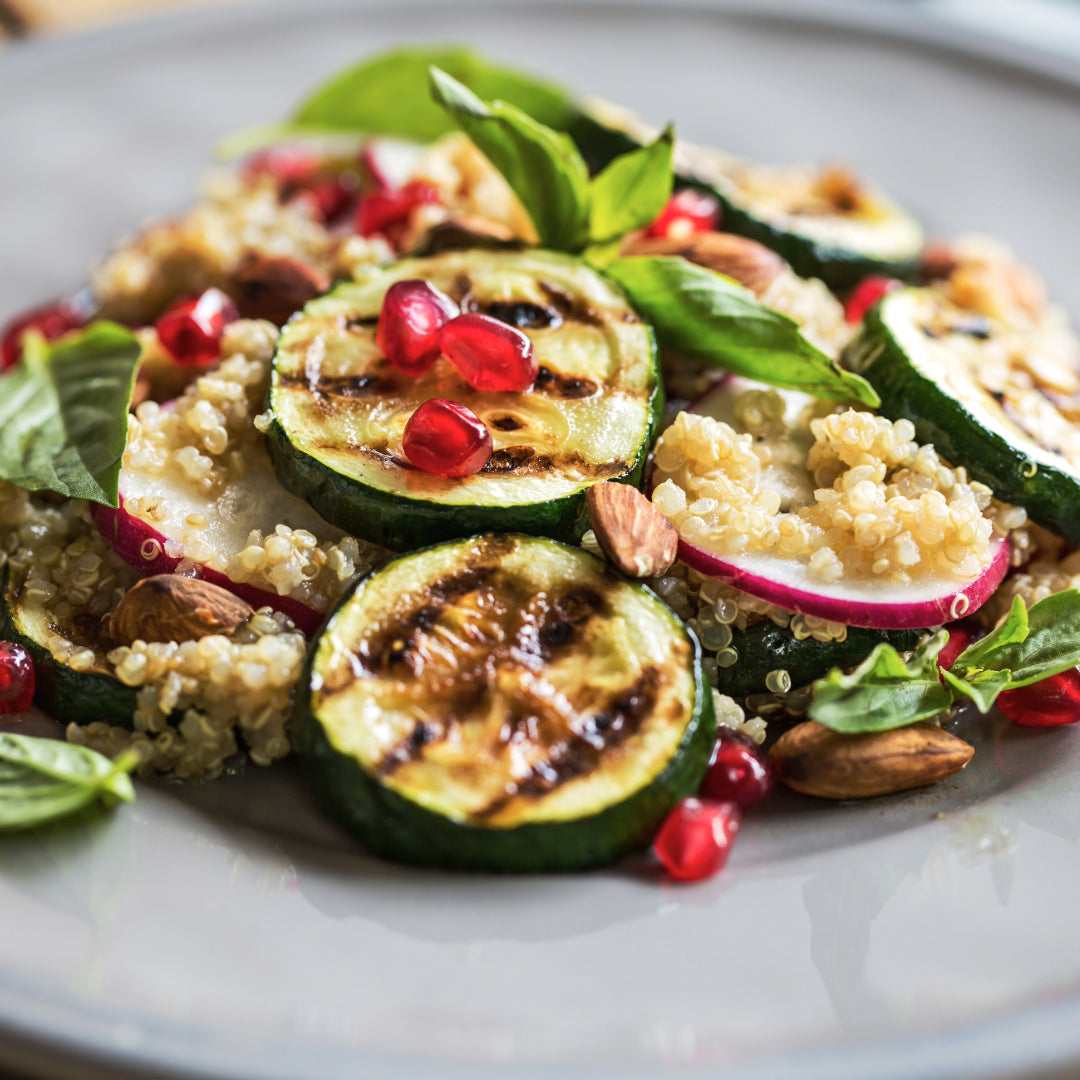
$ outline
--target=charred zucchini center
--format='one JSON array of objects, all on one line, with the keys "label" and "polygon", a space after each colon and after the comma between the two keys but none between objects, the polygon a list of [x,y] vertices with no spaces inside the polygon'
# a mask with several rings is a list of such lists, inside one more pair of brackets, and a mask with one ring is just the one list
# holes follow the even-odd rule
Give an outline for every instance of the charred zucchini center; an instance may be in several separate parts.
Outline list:
[{"label": "charred zucchini center", "polygon": [[467,540],[400,559],[361,585],[328,626],[315,656],[310,690],[312,710],[335,750],[354,759],[370,775],[405,798],[459,822],[499,828],[532,822],[569,820],[616,803],[655,780],[676,753],[691,720],[695,694],[691,644],[656,597],[620,579],[584,552],[525,537],[490,536]]}]

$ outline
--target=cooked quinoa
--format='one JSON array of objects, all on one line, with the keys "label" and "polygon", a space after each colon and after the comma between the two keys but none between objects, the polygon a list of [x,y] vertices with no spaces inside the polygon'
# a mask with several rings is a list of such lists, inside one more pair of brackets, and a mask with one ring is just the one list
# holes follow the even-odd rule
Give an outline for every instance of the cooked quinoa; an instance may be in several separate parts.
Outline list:
[{"label": "cooked quinoa", "polygon": [[[755,440],[754,431],[781,423],[785,406],[777,393],[752,390],[738,399],[735,408],[750,430],[741,432],[709,416],[683,413],[661,437],[655,452],[657,486],[652,499],[685,539],[719,556],[761,551],[806,560],[810,573],[827,584],[844,576],[873,577],[901,585],[944,571],[961,580],[973,578],[991,562],[991,538],[1023,525],[1027,515],[1015,508],[994,507],[990,489],[943,463],[932,446],[916,444],[914,426],[907,420],[892,421],[858,409],[812,417],[779,438]],[[776,472],[796,475],[786,504],[776,482]]]}]

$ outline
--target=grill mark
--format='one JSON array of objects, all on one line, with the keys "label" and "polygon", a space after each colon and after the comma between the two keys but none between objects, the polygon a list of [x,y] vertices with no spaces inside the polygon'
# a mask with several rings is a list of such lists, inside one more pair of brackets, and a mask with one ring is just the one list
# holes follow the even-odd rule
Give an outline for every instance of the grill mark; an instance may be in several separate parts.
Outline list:
[{"label": "grill mark", "polygon": [[540,365],[533,387],[533,392],[556,398],[567,399],[582,399],[595,395],[599,389],[598,384],[587,378],[565,375],[553,372],[545,366]]},{"label": "grill mark", "polygon": [[518,329],[557,329],[563,322],[560,312],[553,307],[548,307],[525,301],[494,301],[481,308],[485,314]]},{"label": "grill mark", "polygon": [[489,422],[491,426],[500,431],[511,431],[520,430],[524,425],[514,416],[507,415],[505,416],[491,418]]},{"label": "grill mark", "polygon": [[366,329],[377,326],[379,319],[379,314],[375,314],[368,316],[354,316],[345,321],[345,326],[346,330],[351,331]]},{"label": "grill mark", "polygon": [[[655,665],[644,669],[632,685],[619,693],[599,709],[584,718],[581,727],[550,747],[547,756],[533,765],[531,775],[472,815],[481,820],[493,817],[517,797],[536,798],[545,797],[568,781],[595,771],[603,755],[622,745],[635,735],[654,708],[663,682],[662,674]],[[516,729],[530,735],[529,722],[534,717],[519,715],[510,720],[511,740]]]},{"label": "grill mark", "polygon": [[356,375],[334,376],[321,375],[313,382],[302,375],[279,373],[279,383],[289,390],[302,389],[320,398],[354,399],[366,399],[399,393],[401,388],[395,377],[368,372]]},{"label": "grill mark", "polygon": [[595,327],[604,327],[606,320],[584,297],[572,295],[557,285],[546,281],[537,281],[538,286],[547,298],[550,304],[564,321],[571,321]]}]

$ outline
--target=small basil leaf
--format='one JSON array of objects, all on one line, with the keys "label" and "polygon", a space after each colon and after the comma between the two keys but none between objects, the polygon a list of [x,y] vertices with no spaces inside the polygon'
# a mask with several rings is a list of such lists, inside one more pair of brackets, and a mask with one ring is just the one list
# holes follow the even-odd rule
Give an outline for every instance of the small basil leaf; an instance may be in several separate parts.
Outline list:
[{"label": "small basil leaf", "polygon": [[592,243],[602,245],[622,237],[628,232],[648,226],[665,207],[671,195],[673,182],[672,165],[673,128],[669,126],[653,143],[616,158],[591,182],[591,198],[589,236]]},{"label": "small basil leaf", "polygon": [[1004,647],[1023,642],[1029,634],[1029,619],[1026,605],[1020,597],[1015,597],[1009,613],[999,626],[984,637],[975,642],[957,656],[952,668],[953,672],[961,678],[965,678],[965,672],[1000,666],[992,661],[994,654]]},{"label": "small basil leaf", "polygon": [[[1002,644],[980,657],[978,665],[980,669],[1009,672],[1009,688],[1029,685],[1080,664],[1080,592],[1072,589],[1049,596],[1035,604],[1027,612],[1028,634],[1022,639]],[[1014,603],[1013,613],[1022,601],[1018,598]]]},{"label": "small basil leaf", "polygon": [[433,67],[431,71],[432,93],[480,150],[503,176],[518,197],[533,222],[542,246],[576,253],[586,246],[588,236],[589,179],[585,163],[570,138],[545,126],[514,106],[500,102],[487,103],[443,71]]},{"label": "small basil leaf", "polygon": [[842,734],[889,730],[926,719],[948,708],[953,702],[952,694],[939,680],[936,658],[947,639],[947,634],[939,632],[905,661],[892,646],[882,642],[850,675],[836,669],[813,684],[813,699],[808,710],[808,717]]},{"label": "small basil leaf", "polygon": [[98,800],[109,806],[119,801],[130,802],[134,800],[134,790],[128,772],[139,762],[136,754],[125,755],[115,762],[90,749],[58,740],[0,733],[0,831],[28,828],[71,814]]},{"label": "small basil leaf", "polygon": [[954,674],[952,670],[941,669],[941,677],[956,693],[972,700],[980,712],[984,714],[990,710],[996,700],[998,694],[1012,685],[1009,671],[978,671],[961,678]]},{"label": "small basil leaf", "polygon": [[96,322],[83,331],[66,336],[50,344],[35,332],[24,337],[22,362],[0,378],[0,478],[28,490],[50,490],[69,497],[97,501],[116,508],[118,504],[118,478],[127,435],[129,404],[141,347],[131,331],[110,322]]},{"label": "small basil leaf", "polygon": [[880,398],[862,377],[841,369],[803,336],[793,320],[760,304],[751,292],[733,280],[674,256],[634,256],[617,260],[604,271],[623,288],[640,315],[653,326],[661,345],[688,356],[779,387],[795,389],[829,400],[878,405]]}]

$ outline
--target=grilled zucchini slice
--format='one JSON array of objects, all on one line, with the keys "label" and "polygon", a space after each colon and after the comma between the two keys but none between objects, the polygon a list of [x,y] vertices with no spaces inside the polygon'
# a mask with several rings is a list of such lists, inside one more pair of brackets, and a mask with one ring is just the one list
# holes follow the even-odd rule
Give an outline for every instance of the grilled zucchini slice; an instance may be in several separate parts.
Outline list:
[{"label": "grilled zucchini slice", "polygon": [[[24,587],[23,579],[9,567],[0,576],[0,638],[21,644],[33,658],[35,673],[35,704],[63,723],[88,724],[97,720],[130,728],[136,708],[136,690],[125,685],[113,675],[104,654],[114,645],[100,622],[83,616],[75,619],[62,619],[53,605]],[[94,654],[94,662],[77,670],[53,656],[48,643],[57,634]]]},{"label": "grilled zucchini slice", "polygon": [[680,799],[694,792],[704,775],[716,728],[710,690],[702,677],[699,644],[671,611],[647,590],[618,576],[605,563],[582,551],[543,538],[489,533],[399,557],[372,573],[343,601],[312,648],[308,670],[297,691],[298,745],[316,791],[372,851],[392,859],[439,866],[502,871],[571,870],[603,865],[648,842],[661,820]]},{"label": "grilled zucchini slice", "polygon": [[[790,166],[768,167],[680,141],[675,152],[676,187],[694,187],[716,196],[722,208],[722,229],[757,241],[781,255],[800,277],[821,279],[835,291],[846,290],[870,274],[908,279],[912,276],[926,239],[919,221],[883,193],[857,181],[843,169]],[[615,157],[654,138],[656,133],[632,114],[604,106],[580,113],[569,130],[592,169],[599,170]]]},{"label": "grilled zucchini slice", "polygon": [[1074,358],[1052,357],[1039,350],[1021,333],[996,320],[954,306],[933,289],[907,289],[889,295],[868,314],[861,330],[843,355],[845,365],[865,376],[882,398],[880,412],[894,419],[907,416],[914,421],[920,442],[932,442],[947,460],[965,467],[972,478],[988,485],[999,499],[1024,507],[1033,520],[1075,542],[1080,542],[1080,382]]},{"label": "grilled zucchini slice", "polygon": [[[310,304],[284,329],[275,359],[270,396],[273,421],[268,433],[274,467],[285,487],[309,501],[326,519],[351,533],[397,550],[485,531],[524,531],[575,541],[585,529],[584,494],[589,485],[606,479],[638,483],[652,442],[662,400],[653,335],[614,285],[573,257],[539,251],[499,252],[472,250],[398,262],[360,282],[345,284]],[[541,371],[533,388],[525,393],[481,392],[470,387],[443,357],[424,376],[406,376],[389,364],[374,341],[383,295],[394,282],[408,279],[427,279],[466,310],[486,313],[519,326],[533,341]],[[447,398],[465,404],[488,425],[495,447],[487,466],[473,477],[445,478],[415,469],[400,446],[404,426],[416,407],[429,398]]]}]

